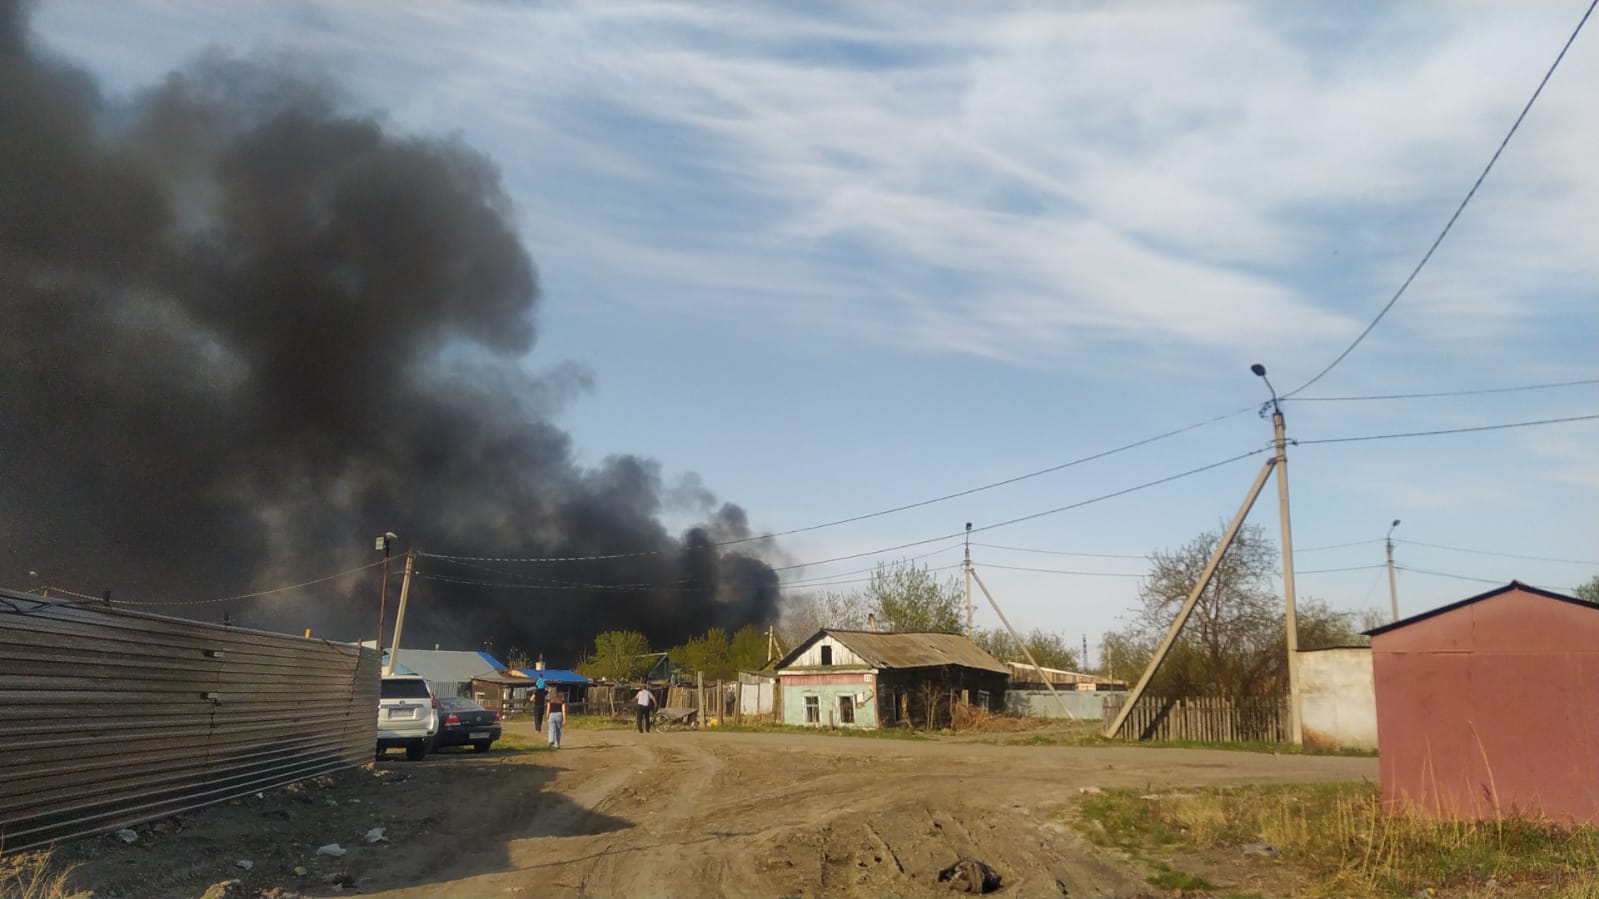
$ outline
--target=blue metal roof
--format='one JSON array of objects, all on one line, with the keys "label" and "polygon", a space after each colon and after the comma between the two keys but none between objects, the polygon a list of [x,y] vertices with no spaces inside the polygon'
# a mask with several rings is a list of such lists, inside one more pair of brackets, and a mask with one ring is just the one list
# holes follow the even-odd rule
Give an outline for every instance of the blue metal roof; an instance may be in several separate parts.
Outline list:
[{"label": "blue metal roof", "polygon": [[530,678],[537,678],[541,676],[549,683],[576,685],[588,685],[593,681],[574,671],[563,669],[546,669],[542,671],[530,668],[518,670],[518,673]]}]

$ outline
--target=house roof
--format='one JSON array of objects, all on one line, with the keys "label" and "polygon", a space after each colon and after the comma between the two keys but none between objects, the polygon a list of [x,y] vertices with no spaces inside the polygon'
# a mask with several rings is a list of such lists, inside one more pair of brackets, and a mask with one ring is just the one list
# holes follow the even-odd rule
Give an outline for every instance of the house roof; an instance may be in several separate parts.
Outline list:
[{"label": "house roof", "polygon": [[481,674],[502,670],[504,665],[487,652],[474,651],[422,650],[401,648],[395,671],[420,675],[432,682],[447,683],[464,683]]},{"label": "house roof", "polygon": [[1599,606],[1574,597],[1530,586],[1514,580],[1507,585],[1388,624],[1363,632],[1368,636],[1375,636],[1415,624],[1434,617],[1489,599],[1514,591],[1522,592],[1561,602],[1577,605],[1599,611]]},{"label": "house roof", "polygon": [[528,668],[518,670],[517,673],[529,679],[536,679],[541,676],[545,679],[546,683],[569,685],[587,685],[593,682],[590,679],[574,671],[563,669],[548,669],[540,670]]},{"label": "house roof", "polygon": [[795,659],[824,635],[831,636],[875,668],[907,668],[955,665],[1004,674],[1010,674],[1008,667],[987,653],[963,635],[939,633],[888,633],[882,632],[823,629],[797,646],[775,665],[779,670],[791,664]]}]

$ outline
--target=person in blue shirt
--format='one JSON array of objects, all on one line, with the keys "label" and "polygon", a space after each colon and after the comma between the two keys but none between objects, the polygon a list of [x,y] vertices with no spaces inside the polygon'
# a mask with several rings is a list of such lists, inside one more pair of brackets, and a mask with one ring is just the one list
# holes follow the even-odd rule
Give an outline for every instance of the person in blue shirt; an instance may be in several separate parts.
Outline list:
[{"label": "person in blue shirt", "polygon": [[532,711],[536,730],[542,731],[546,708],[548,692],[544,678],[540,675],[536,680],[533,692]]}]

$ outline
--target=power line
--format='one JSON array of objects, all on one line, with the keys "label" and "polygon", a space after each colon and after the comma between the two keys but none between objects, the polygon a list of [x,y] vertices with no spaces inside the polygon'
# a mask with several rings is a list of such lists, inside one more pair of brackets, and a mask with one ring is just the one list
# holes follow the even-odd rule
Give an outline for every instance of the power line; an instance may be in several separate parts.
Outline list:
[{"label": "power line", "polygon": [[1384,542],[1383,538],[1375,538],[1371,539],[1335,544],[1300,548],[1295,546],[1294,551],[1296,556],[1301,553],[1313,552],[1352,547],[1357,546]]},{"label": "power line", "polygon": [[[809,588],[828,587],[871,582],[876,578],[871,577],[857,578],[841,580],[822,579],[788,582],[781,584],[785,588]],[[954,564],[924,569],[927,574],[963,569],[963,563],[954,563]],[[832,577],[845,577],[841,573]]]},{"label": "power line", "polygon": [[1300,574],[1316,574],[1361,571],[1386,568],[1386,563],[1380,564],[1344,567],[1313,570],[1296,570],[1296,576]]},{"label": "power line", "polygon": [[973,543],[973,547],[980,547],[1019,552],[1076,557],[1129,559],[1145,560],[1148,556],[1144,555],[1077,552],[1009,546],[981,543]]},{"label": "power line", "polygon": [[[712,547],[720,548],[814,531],[884,516],[927,506],[1005,486],[1107,457],[1156,442],[1224,420],[1255,409],[1252,405],[1146,438],[1048,467],[975,487],[911,503],[807,526],[711,543]],[[521,556],[479,556],[430,553],[417,553],[421,556],[446,560],[522,564],[560,563],[622,559],[661,555],[663,550],[647,550],[637,552],[533,557]]]},{"label": "power line", "polygon": [[980,563],[974,562],[974,567],[998,569],[1017,571],[1067,575],[1103,577],[1138,578],[1146,577],[1142,574],[1068,570],[1004,565],[985,562]]},{"label": "power line", "polygon": [[[112,599],[111,603],[140,606],[188,606],[227,602],[268,596],[291,591],[333,580],[373,568],[383,564],[382,559],[374,562],[325,576],[295,584],[249,593],[208,599],[181,601],[135,601]],[[84,597],[92,600],[98,597]]]},{"label": "power line", "polygon": [[1486,388],[1436,392],[1357,396],[1297,397],[1291,398],[1296,402],[1366,401],[1435,398],[1519,392],[1599,384],[1599,379],[1584,379],[1578,380],[1529,385],[1493,388]]},{"label": "power line", "polygon": [[[880,565],[875,565],[868,568],[858,569],[846,572],[839,572],[829,575],[798,579],[794,581],[784,582],[783,586],[813,586],[805,581],[821,580],[875,572]],[[959,541],[931,551],[906,558],[902,561],[918,561],[960,548],[964,545],[962,541]]]},{"label": "power line", "polygon": [[[971,529],[970,534],[993,530],[1086,506],[1194,475],[1273,450],[1269,447],[1263,447],[1202,466],[1089,499]],[[892,546],[820,560],[775,567],[773,571],[783,571],[882,554],[960,537],[966,532],[957,532]]]},{"label": "power line", "polygon": [[1526,555],[1427,543],[1419,541],[1396,539],[1395,543],[1466,553],[1470,554],[1537,561],[1595,566],[1599,566],[1599,562],[1591,560],[1583,560]]},{"label": "power line", "polygon": [[1444,429],[1427,431],[1304,440],[1294,440],[1295,445],[1303,446],[1376,440],[1445,435],[1498,430],[1599,419],[1599,414],[1567,417],[1451,429]]},{"label": "power line", "polygon": [[1371,332],[1403,295],[1432,257],[1475,195],[1528,114],[1595,8],[1599,0],[1593,0],[1492,155],[1488,162],[1435,239],[1393,295],[1361,333],[1323,369],[1307,381],[1282,397],[1289,398],[1317,382],[1345,359]]}]

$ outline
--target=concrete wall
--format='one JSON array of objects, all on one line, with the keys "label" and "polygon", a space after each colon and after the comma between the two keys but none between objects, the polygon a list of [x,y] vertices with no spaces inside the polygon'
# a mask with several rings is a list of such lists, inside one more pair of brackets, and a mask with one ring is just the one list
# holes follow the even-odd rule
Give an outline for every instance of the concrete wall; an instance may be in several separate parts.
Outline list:
[{"label": "concrete wall", "polygon": [[[878,703],[876,693],[875,675],[869,672],[853,673],[840,672],[820,674],[782,674],[781,679],[781,698],[783,709],[783,723],[800,726],[874,728],[878,727]],[[849,696],[854,704],[854,723],[844,723],[841,718],[839,698]],[[806,721],[806,697],[817,698],[819,721]]]},{"label": "concrete wall", "polygon": [[[1006,709],[1011,713],[1030,717],[1053,718],[1067,718],[1060,705],[1047,690],[1007,690],[1006,695]],[[1061,688],[1057,692],[1074,716],[1082,720],[1101,720],[1104,716],[1104,705],[1106,697],[1119,694],[1095,692],[1081,692]]]},{"label": "concrete wall", "polygon": [[1302,652],[1299,656],[1304,740],[1306,747],[1377,749],[1377,715],[1371,650],[1367,648],[1341,648]]}]

